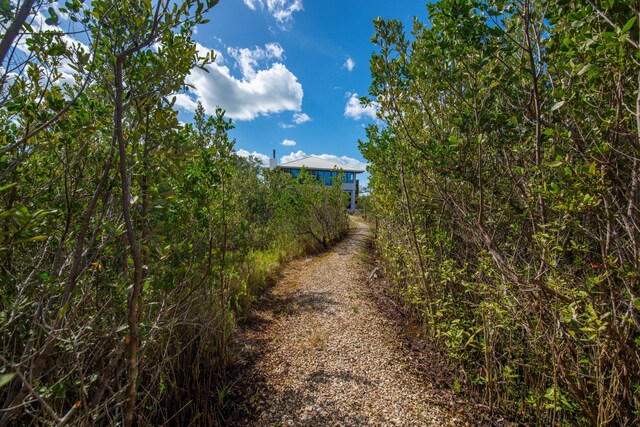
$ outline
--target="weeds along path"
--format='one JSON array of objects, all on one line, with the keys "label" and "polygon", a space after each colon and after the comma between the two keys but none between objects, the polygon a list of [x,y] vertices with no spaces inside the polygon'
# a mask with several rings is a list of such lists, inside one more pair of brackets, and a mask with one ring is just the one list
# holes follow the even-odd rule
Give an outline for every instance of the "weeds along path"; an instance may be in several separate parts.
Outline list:
[{"label": "weeds along path", "polygon": [[296,261],[287,266],[281,279],[268,295],[256,303],[251,319],[239,334],[236,352],[235,373],[230,393],[234,406],[227,415],[228,425],[299,426],[345,425],[349,426],[372,425],[457,425],[456,419],[443,407],[430,403],[437,391],[420,382],[402,361],[400,342],[389,323],[368,299],[366,288],[367,268],[362,261],[362,252],[369,238],[369,227],[357,220],[349,236],[329,252],[311,259]]}]

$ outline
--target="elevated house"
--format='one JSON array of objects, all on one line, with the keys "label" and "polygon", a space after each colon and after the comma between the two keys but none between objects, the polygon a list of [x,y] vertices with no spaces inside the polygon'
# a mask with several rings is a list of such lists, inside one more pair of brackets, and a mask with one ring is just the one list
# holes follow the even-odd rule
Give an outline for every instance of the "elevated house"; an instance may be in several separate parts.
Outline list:
[{"label": "elevated house", "polygon": [[359,189],[358,181],[356,178],[357,174],[365,172],[364,170],[351,167],[347,165],[311,156],[278,165],[276,166],[275,151],[272,159],[270,159],[270,168],[274,170],[275,166],[296,176],[304,169],[326,185],[332,185],[339,172],[343,173],[341,186],[342,190],[349,194],[349,198],[350,202],[348,208],[351,212],[356,209],[356,199]]}]

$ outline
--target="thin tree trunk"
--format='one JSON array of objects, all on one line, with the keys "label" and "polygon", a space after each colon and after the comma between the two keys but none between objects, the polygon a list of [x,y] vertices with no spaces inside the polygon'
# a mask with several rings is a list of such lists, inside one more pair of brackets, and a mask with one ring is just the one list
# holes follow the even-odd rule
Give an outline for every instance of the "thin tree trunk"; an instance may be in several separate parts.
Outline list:
[{"label": "thin tree trunk", "polygon": [[29,15],[36,0],[25,0],[5,34],[0,42],[0,64],[4,64],[5,58]]},{"label": "thin tree trunk", "polygon": [[114,114],[114,136],[117,141],[119,156],[119,170],[121,178],[122,196],[122,207],[127,239],[133,260],[134,270],[133,284],[128,304],[129,349],[128,364],[128,377],[127,400],[125,411],[125,425],[129,426],[133,425],[135,412],[139,363],[137,354],[139,346],[137,330],[140,313],[139,313],[143,275],[143,267],[141,254],[131,216],[130,204],[131,200],[130,175],[128,170],[127,153],[127,147],[123,132],[123,118],[124,112],[123,95],[124,91],[123,78],[123,66],[126,52],[117,57],[115,67],[115,91]]}]

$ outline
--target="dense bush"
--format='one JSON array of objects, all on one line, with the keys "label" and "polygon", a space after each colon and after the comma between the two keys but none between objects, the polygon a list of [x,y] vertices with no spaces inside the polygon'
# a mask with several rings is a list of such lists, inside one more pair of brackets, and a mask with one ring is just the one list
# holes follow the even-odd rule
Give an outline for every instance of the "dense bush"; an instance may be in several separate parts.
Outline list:
[{"label": "dense bush", "polygon": [[640,423],[640,213],[639,209],[640,123],[637,2],[475,1],[444,0],[428,6],[429,24],[416,21],[410,39],[398,21],[375,21],[377,50],[371,58],[372,96],[379,104],[383,126],[370,126],[360,149],[371,164],[370,199],[378,224],[376,244],[392,290],[405,300],[424,324],[424,331],[446,349],[451,365],[458,367],[457,385],[482,396],[489,405],[518,418],[535,420],[540,423],[631,424]]},{"label": "dense bush", "polygon": [[[154,425],[163,423],[211,425],[218,420],[219,404],[225,393],[224,369],[235,318],[244,311],[282,261],[333,242],[346,228],[346,212],[337,189],[277,171],[264,171],[257,161],[237,156],[227,133],[233,126],[220,109],[209,118],[199,106],[192,124],[180,125],[173,103],[188,71],[213,59],[200,56],[190,35],[194,24],[205,22],[201,14],[217,2],[186,2],[93,1],[89,10],[76,0],[67,1],[65,12],[86,33],[90,46],[72,45],[61,31],[23,27],[32,55],[26,57],[14,49],[9,59],[12,73],[2,69],[0,112],[0,329],[0,424],[125,424]],[[50,8],[47,23],[55,25],[58,15]],[[61,70],[76,72],[63,83]]]}]

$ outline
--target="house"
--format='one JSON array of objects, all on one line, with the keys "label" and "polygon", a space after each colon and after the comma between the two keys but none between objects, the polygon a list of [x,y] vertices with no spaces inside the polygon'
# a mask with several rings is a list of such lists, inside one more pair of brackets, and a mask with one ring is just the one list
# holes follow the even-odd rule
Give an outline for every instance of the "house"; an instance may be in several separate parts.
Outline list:
[{"label": "house", "polygon": [[342,182],[341,187],[345,192],[349,194],[350,200],[348,208],[351,212],[356,209],[356,197],[359,190],[358,185],[357,174],[365,172],[364,170],[351,167],[344,164],[331,161],[311,156],[285,163],[276,166],[275,151],[274,149],[274,155],[270,162],[270,169],[277,167],[296,176],[300,174],[303,168],[326,185],[331,185],[334,178],[338,176],[338,171],[342,173]]}]

